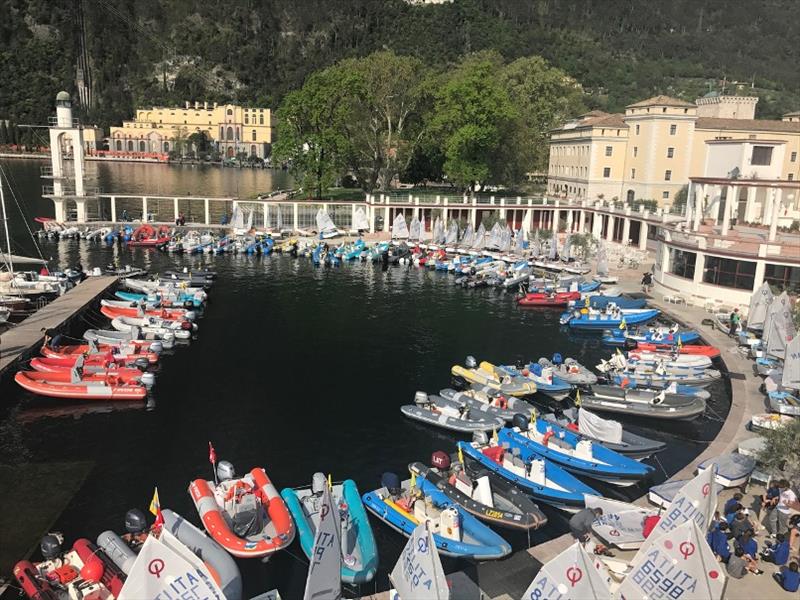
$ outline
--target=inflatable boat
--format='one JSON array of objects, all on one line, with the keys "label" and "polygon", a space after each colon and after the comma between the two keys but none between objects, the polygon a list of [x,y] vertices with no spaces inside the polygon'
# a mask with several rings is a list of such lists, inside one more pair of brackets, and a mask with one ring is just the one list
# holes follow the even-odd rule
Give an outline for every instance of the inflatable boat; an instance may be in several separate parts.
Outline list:
[{"label": "inflatable boat", "polygon": [[424,392],[416,392],[413,404],[401,406],[401,412],[407,417],[430,425],[457,432],[470,433],[477,431],[488,431],[502,427],[505,423],[503,418],[494,416],[480,409],[474,408],[465,402],[448,399],[435,395],[429,395]]},{"label": "inflatable boat", "polygon": [[31,368],[42,376],[46,376],[46,380],[52,382],[71,382],[75,380],[105,382],[114,379],[122,383],[129,384],[133,383],[143,385],[148,388],[155,384],[155,375],[137,368],[121,367],[106,368],[100,365],[82,365],[80,360],[75,364],[67,366],[50,362],[61,360],[34,357],[30,362]]},{"label": "inflatable boat", "polygon": [[[568,384],[575,386],[586,385],[591,385],[597,382],[597,376],[590,370],[572,358],[563,359],[561,354],[555,353],[551,360],[543,357],[536,362],[543,369],[550,369],[554,376]],[[529,370],[533,363],[528,366]]]},{"label": "inflatable boat", "polygon": [[[342,582],[360,584],[371,581],[377,572],[378,562],[377,547],[361,497],[355,483],[351,479],[332,484],[331,492],[334,505],[338,506],[341,526]],[[281,495],[296,524],[301,547],[307,558],[311,559],[314,546],[314,541],[319,524],[323,490],[329,483],[324,474],[318,472],[313,475],[311,486],[296,488],[286,488],[281,491]]]},{"label": "inflatable boat", "polygon": [[288,546],[294,538],[295,527],[284,502],[262,468],[255,468],[242,477],[236,477],[233,466],[224,460],[217,464],[218,484],[202,479],[195,479],[188,489],[206,530],[213,539],[234,556],[241,558],[266,557]]},{"label": "inflatable boat", "polygon": [[485,468],[499,475],[518,487],[537,500],[569,512],[576,512],[584,506],[583,494],[600,494],[563,469],[553,463],[542,458],[523,445],[512,441],[505,441],[502,446],[495,442],[489,442],[483,434],[477,434],[473,443],[458,442],[458,447],[464,455],[472,458]]},{"label": "inflatable boat", "polygon": [[[226,600],[242,600],[242,578],[234,559],[218,544],[206,534],[176,513],[168,509],[161,510],[164,523],[162,527],[172,535],[204,563],[208,571],[225,596]],[[102,532],[97,539],[97,544],[103,551],[126,575],[130,574],[141,548],[150,532],[144,514],[139,509],[132,509],[125,514],[125,538],[110,530]]]},{"label": "inflatable boat", "polygon": [[627,326],[645,323],[659,316],[660,311],[656,309],[624,309],[612,310],[610,303],[607,308],[602,311],[590,309],[575,310],[571,312],[566,312],[561,315],[560,323],[574,329],[601,331],[610,328],[619,328],[624,322]]},{"label": "inflatable boat", "polygon": [[116,291],[115,296],[121,300],[136,303],[144,300],[148,305],[169,307],[198,308],[202,308],[205,303],[205,298],[198,296],[178,292],[166,293],[142,293],[134,292]]},{"label": "inflatable boat", "polygon": [[13,568],[14,576],[27,597],[32,600],[62,600],[66,598],[104,599],[118,597],[125,582],[125,574],[110,560],[106,554],[87,539],[78,539],[73,545],[72,549],[65,552],[61,549],[62,540],[60,535],[50,534],[44,537],[41,544],[41,550],[44,560],[35,564],[28,560],[19,561]]},{"label": "inflatable boat", "polygon": [[77,354],[62,356],[49,356],[35,357],[31,362],[31,366],[37,371],[61,370],[79,366],[83,368],[85,372],[96,372],[120,368],[125,368],[145,370],[152,364],[146,355],[134,355],[127,357],[115,354],[110,349],[108,352],[92,354]]},{"label": "inflatable boat", "polygon": [[[711,369],[688,370],[684,372],[677,370],[671,372],[661,373],[655,369],[646,367],[637,367],[627,370],[613,370],[605,373],[610,376],[619,376],[637,382],[637,386],[656,388],[658,389],[667,387],[673,382],[679,385],[706,387],[720,379],[721,373],[717,370]],[[602,371],[602,365],[597,368]]]},{"label": "inflatable boat", "polygon": [[[692,331],[685,331],[679,332],[674,328],[662,327],[654,328],[641,332],[620,329],[617,327],[603,332],[602,343],[607,345],[618,346],[634,345],[640,343],[677,344],[680,340],[681,344],[686,344],[697,341],[700,337],[699,333]],[[628,321],[628,325],[632,324]]]},{"label": "inflatable boat", "polygon": [[396,474],[384,473],[381,480],[382,488],[364,494],[363,499],[365,507],[384,523],[406,537],[410,537],[418,524],[428,521],[438,553],[448,557],[478,560],[500,559],[511,553],[512,548],[503,538],[455,503],[432,483],[422,478],[417,479],[414,484],[409,480],[401,482]]},{"label": "inflatable boat", "polygon": [[496,474],[486,470],[472,459],[465,457],[463,462],[442,451],[436,451],[431,458],[431,467],[427,467],[419,462],[410,463],[409,470],[414,477],[427,479],[454,502],[479,519],[494,525],[513,529],[532,530],[540,527],[547,523],[547,518],[537,505],[520,490]]},{"label": "inflatable boat", "polygon": [[553,292],[537,293],[539,292],[528,293],[518,299],[518,305],[524,307],[566,307],[571,302],[579,300],[581,296],[580,292]]},{"label": "inflatable boat", "polygon": [[652,352],[636,349],[627,352],[627,363],[632,366],[643,365],[654,367],[659,367],[665,369],[699,369],[710,368],[712,364],[711,358],[705,355],[693,354],[677,354]]},{"label": "inflatable boat", "polygon": [[571,431],[556,424],[537,419],[531,421],[522,415],[518,415],[513,422],[513,428],[503,428],[498,435],[498,441],[501,445],[507,441],[513,448],[515,444],[520,444],[532,451],[540,457],[549,460],[570,472],[622,487],[634,485],[649,477],[653,471],[652,467],[617,453],[603,446],[582,438]]},{"label": "inflatable boat", "polygon": [[717,347],[706,345],[702,345],[661,343],[637,342],[636,346],[636,350],[650,352],[676,353],[680,355],[697,355],[706,356],[712,359],[720,356],[720,351]]},{"label": "inflatable boat", "polygon": [[540,417],[545,421],[567,429],[580,438],[598,443],[613,451],[628,457],[639,460],[661,451],[667,447],[665,443],[634,434],[624,429],[620,423],[612,420],[603,419],[583,408],[568,408],[555,413],[545,414]]},{"label": "inflatable boat", "polygon": [[24,390],[39,396],[63,399],[86,400],[140,400],[146,398],[147,390],[143,385],[136,383],[125,383],[120,381],[113,375],[107,375],[103,378],[94,379],[90,377],[74,382],[70,380],[70,373],[43,373],[27,371],[18,371],[15,375],[15,380]]},{"label": "inflatable boat", "polygon": [[471,408],[485,412],[494,417],[498,417],[504,421],[509,421],[517,414],[530,415],[535,409],[531,404],[520,398],[514,397],[506,397],[501,394],[494,393],[490,390],[486,391],[473,388],[462,391],[457,391],[450,388],[440,390],[439,395],[446,399],[465,404]]},{"label": "inflatable boat", "polygon": [[536,384],[521,376],[513,377],[500,371],[493,364],[483,361],[478,366],[474,357],[468,356],[464,367],[455,364],[451,369],[451,374],[474,384],[484,386],[489,389],[507,396],[524,396],[534,394],[536,390]]},{"label": "inflatable boat", "polygon": [[526,367],[520,368],[510,365],[498,367],[500,370],[512,376],[519,376],[526,377],[536,384],[537,391],[548,396],[556,400],[561,400],[569,394],[572,388],[570,384],[555,375],[552,367],[544,367],[537,363],[529,363]]},{"label": "inflatable boat", "polygon": [[139,317],[118,316],[112,319],[111,324],[114,329],[118,331],[125,332],[133,330],[137,330],[145,334],[150,333],[163,336],[171,332],[178,339],[190,339],[193,332],[197,330],[197,325],[188,321],[178,321],[168,320],[152,317],[137,318]]},{"label": "inflatable boat", "polygon": [[100,311],[104,316],[110,319],[122,316],[141,318],[147,317],[173,321],[192,321],[195,317],[195,312],[184,308],[172,308],[142,309],[141,306],[123,301],[117,301],[102,299]]},{"label": "inflatable boat", "polygon": [[658,392],[635,389],[625,389],[609,386],[599,385],[592,387],[592,392],[581,396],[581,406],[594,411],[609,412],[644,417],[651,417],[672,420],[692,420],[705,413],[706,403],[704,399],[693,396],[668,393],[664,390]]},{"label": "inflatable boat", "polygon": [[680,384],[673,381],[661,380],[629,378],[625,375],[616,374],[605,378],[611,385],[620,387],[626,389],[638,389],[644,391],[654,391],[657,393],[665,389],[669,393],[698,397],[704,400],[710,399],[711,393],[703,387],[694,385]]},{"label": "inflatable boat", "polygon": [[83,338],[90,342],[95,342],[99,344],[110,345],[124,344],[126,343],[149,347],[152,342],[159,342],[164,349],[170,349],[174,347],[175,339],[174,333],[170,332],[163,334],[158,334],[151,332],[144,332],[137,330],[122,331],[108,330],[88,329],[83,333]]},{"label": "inflatable boat", "polygon": [[78,356],[84,355],[87,360],[96,360],[107,361],[109,354],[116,361],[136,361],[143,357],[151,364],[156,364],[159,359],[159,355],[164,346],[159,342],[142,341],[126,342],[120,341],[113,344],[102,344],[94,343],[59,346],[57,350],[49,346],[44,346],[39,350],[43,357],[76,360]]},{"label": "inflatable boat", "polygon": [[593,295],[589,297],[589,307],[600,310],[606,308],[610,303],[621,309],[641,309],[645,308],[647,302],[645,298],[635,298],[623,295]]}]

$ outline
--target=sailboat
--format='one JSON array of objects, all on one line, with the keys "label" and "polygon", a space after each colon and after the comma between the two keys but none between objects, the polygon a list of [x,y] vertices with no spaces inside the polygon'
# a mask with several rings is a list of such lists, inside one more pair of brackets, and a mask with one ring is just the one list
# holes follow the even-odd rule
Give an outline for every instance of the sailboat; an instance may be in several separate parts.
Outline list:
[{"label": "sailboat", "polygon": [[458,240],[459,227],[457,221],[451,220],[449,225],[447,231],[444,243],[449,246],[452,246],[456,244]]},{"label": "sailboat", "polygon": [[420,241],[421,239],[421,223],[417,216],[413,217],[408,229],[409,231],[409,240]]},{"label": "sailboat", "polygon": [[363,207],[358,207],[355,212],[353,220],[353,225],[352,229],[360,232],[363,231],[368,231],[370,228],[369,224],[369,220],[367,216]]},{"label": "sailboat", "polygon": [[316,214],[317,233],[321,239],[328,239],[339,235],[339,232],[328,213],[321,207]]},{"label": "sailboat", "polygon": [[763,330],[767,313],[774,299],[774,295],[769,284],[765,281],[759,289],[752,295],[749,307],[747,319],[747,328],[754,331],[761,331]]},{"label": "sailboat", "polygon": [[283,228],[282,211],[282,206],[280,205],[276,205],[277,210],[276,225],[276,230],[278,233],[282,232]]},{"label": "sailboat", "polygon": [[475,240],[475,232],[473,227],[471,223],[468,223],[464,231],[460,242],[460,246],[464,248],[471,248],[471,247]]},{"label": "sailboat", "polygon": [[598,247],[596,259],[597,263],[596,268],[596,275],[593,279],[601,283],[608,284],[615,284],[618,282],[618,278],[609,276],[609,272],[607,252],[604,242],[600,241]]},{"label": "sailboat", "polygon": [[334,506],[329,487],[325,486],[323,491],[319,525],[316,532],[304,594],[304,600],[337,600],[341,598],[341,573],[342,565],[341,542],[341,535],[338,509]]},{"label": "sailboat", "polygon": [[405,220],[403,213],[397,213],[394,219],[392,227],[392,233],[391,235],[393,239],[408,239],[410,235],[409,229]]},{"label": "sailboat", "polygon": [[[608,600],[611,596],[609,585],[610,578],[605,566],[599,559],[588,554],[581,544],[577,542],[543,565],[522,597],[527,598],[557,598],[561,600]],[[642,597],[632,595],[629,598]]]},{"label": "sailboat", "polygon": [[651,543],[641,548],[632,561],[631,568],[618,589],[618,597],[623,598],[641,598],[654,597],[654,590],[658,590],[658,597],[669,598],[691,598],[695,600],[719,600],[723,597],[727,578],[724,567],[716,559],[706,540],[705,529],[691,519],[685,521],[680,525],[666,532],[653,531],[648,539]]},{"label": "sailboat", "polygon": [[432,238],[432,243],[436,245],[444,244],[445,240],[445,233],[443,224],[441,218],[438,216],[434,222]]},{"label": "sailboat", "polygon": [[402,600],[448,600],[450,596],[449,588],[430,528],[430,521],[424,521],[415,528],[389,577],[395,589],[394,593],[390,593],[390,597]]},{"label": "sailboat", "polygon": [[478,228],[477,232],[476,232],[474,237],[474,241],[471,247],[474,250],[482,250],[485,246],[486,231],[485,227],[482,222]]},{"label": "sailboat", "polygon": [[644,542],[643,525],[646,518],[658,515],[658,511],[629,503],[591,495],[585,495],[585,502],[586,508],[599,508],[603,510],[603,514],[596,519],[592,526],[593,533],[607,545],[616,547],[622,550],[638,549]]}]

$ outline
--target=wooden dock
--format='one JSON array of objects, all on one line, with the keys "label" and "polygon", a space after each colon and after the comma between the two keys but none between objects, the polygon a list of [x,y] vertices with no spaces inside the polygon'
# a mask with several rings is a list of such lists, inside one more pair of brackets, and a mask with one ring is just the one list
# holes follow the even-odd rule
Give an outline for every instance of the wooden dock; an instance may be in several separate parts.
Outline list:
[{"label": "wooden dock", "polygon": [[114,284],[118,279],[113,276],[99,276],[88,278],[66,293],[33,314],[19,324],[9,329],[0,335],[0,376],[21,358],[26,357],[31,350],[39,346],[43,340],[42,328],[59,328],[92,302]]}]

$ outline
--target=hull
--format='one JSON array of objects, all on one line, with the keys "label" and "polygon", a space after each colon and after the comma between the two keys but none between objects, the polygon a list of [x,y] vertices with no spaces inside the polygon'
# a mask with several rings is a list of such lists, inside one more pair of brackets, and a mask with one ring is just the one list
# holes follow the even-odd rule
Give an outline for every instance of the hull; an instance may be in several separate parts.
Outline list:
[{"label": "hull", "polygon": [[110,379],[95,381],[84,381],[77,383],[50,381],[36,377],[36,375],[47,375],[51,374],[33,373],[20,371],[15,374],[15,380],[24,390],[39,396],[62,399],[85,400],[143,400],[148,393],[144,386],[131,384],[114,384]]},{"label": "hull", "polygon": [[580,299],[580,292],[557,292],[552,294],[542,293],[530,293],[526,295],[518,300],[518,305],[525,307],[565,307],[570,303]]},{"label": "hull", "polygon": [[653,402],[659,394],[637,390],[627,390],[605,386],[595,386],[593,394],[582,396],[582,406],[590,410],[673,420],[691,420],[705,413],[706,403],[702,398],[672,394],[664,394],[661,401]]}]

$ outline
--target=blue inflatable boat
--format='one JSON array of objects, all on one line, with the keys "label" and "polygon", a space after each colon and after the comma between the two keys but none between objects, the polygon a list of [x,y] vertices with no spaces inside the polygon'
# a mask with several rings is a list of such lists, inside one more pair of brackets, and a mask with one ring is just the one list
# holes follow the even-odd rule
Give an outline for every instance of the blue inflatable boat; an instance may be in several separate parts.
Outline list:
[{"label": "blue inflatable boat", "polygon": [[[356,485],[351,479],[332,484],[332,498],[341,515],[342,564],[341,577],[344,582],[360,584],[370,581],[374,578],[378,565],[378,554],[376,544],[362,500]],[[301,547],[307,558],[311,558],[317,528],[319,521],[319,511],[324,486],[330,485],[323,473],[315,473],[312,480],[312,485],[300,488],[287,488],[281,491],[281,496],[285,502],[297,526]]]},{"label": "blue inflatable boat", "polygon": [[[120,291],[116,291],[115,296],[122,300],[133,302],[138,302],[143,299],[148,306],[154,306],[161,303],[162,299],[160,295],[149,295],[140,293]],[[204,302],[190,294],[182,293],[178,293],[176,296],[177,299],[172,301],[173,304],[182,304],[188,307],[189,302],[194,307],[199,308],[204,306]]]},{"label": "blue inflatable boat", "polygon": [[506,439],[502,445],[487,444],[480,440],[471,443],[459,442],[458,446],[464,454],[468,455],[490,471],[498,474],[530,495],[537,500],[569,512],[576,512],[584,507],[584,494],[602,495],[557,465],[544,459],[522,444]]},{"label": "blue inflatable boat", "polygon": [[626,296],[611,296],[595,295],[589,297],[589,307],[597,309],[603,309],[612,303],[621,309],[640,309],[645,308],[647,301],[643,298],[633,298]]},{"label": "blue inflatable boat", "polygon": [[[679,340],[683,344],[688,344],[697,341],[700,337],[699,333],[692,331],[673,332],[650,331],[642,332],[628,331],[618,328],[603,332],[602,344],[616,346],[624,346],[628,344],[632,345],[639,342],[649,343],[668,344],[672,343],[677,344]],[[632,324],[628,319],[627,324]]]},{"label": "blue inflatable boat", "polygon": [[434,541],[440,554],[451,557],[481,560],[500,559],[511,553],[512,548],[502,537],[454,502],[433,484],[423,478],[417,478],[415,482],[408,480],[401,483],[398,476],[392,473],[383,473],[381,488],[363,495],[363,501],[366,508],[387,525],[405,536],[410,537],[417,525],[425,520],[430,522]]},{"label": "blue inflatable boat", "polygon": [[570,393],[572,386],[557,376],[551,373],[549,377],[545,377],[543,367],[538,363],[529,363],[525,369],[521,371],[513,366],[501,366],[498,368],[513,377],[520,376],[527,377],[536,383],[537,391],[545,394],[555,399],[559,400],[565,397]]},{"label": "blue inflatable boat", "polygon": [[569,312],[561,314],[560,323],[575,329],[594,330],[605,330],[611,328],[619,328],[624,322],[626,326],[641,324],[645,323],[657,317],[661,312],[656,309],[624,309],[614,312],[599,312],[592,309],[588,312],[576,310]]},{"label": "blue inflatable boat", "polygon": [[531,422],[522,415],[516,415],[513,420],[514,428],[503,428],[498,435],[499,443],[509,442],[511,449],[516,445],[522,445],[541,457],[547,459],[571,472],[623,487],[633,485],[650,476],[654,469],[650,466],[611,450],[598,443],[593,443],[567,429],[556,424],[538,419]]}]

